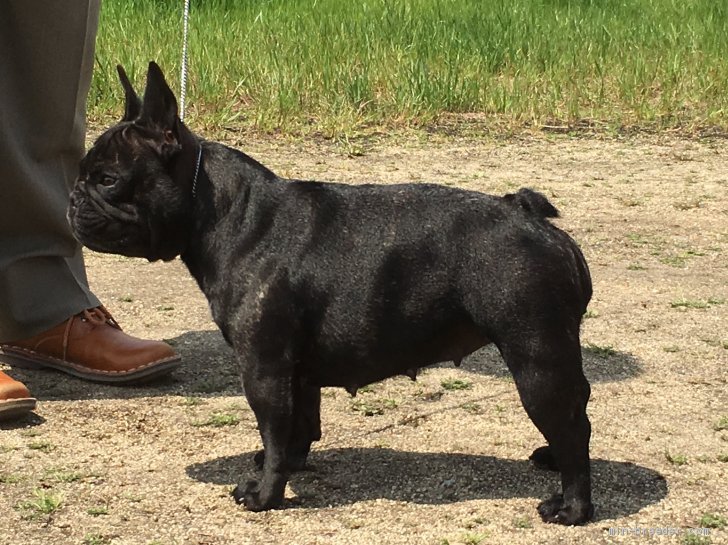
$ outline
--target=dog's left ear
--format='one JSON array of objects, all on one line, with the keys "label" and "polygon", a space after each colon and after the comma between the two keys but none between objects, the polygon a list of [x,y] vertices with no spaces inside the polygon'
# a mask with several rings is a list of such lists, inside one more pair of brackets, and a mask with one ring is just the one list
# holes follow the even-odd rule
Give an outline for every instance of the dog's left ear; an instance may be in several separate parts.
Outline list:
[{"label": "dog's left ear", "polygon": [[141,101],[134,90],[124,69],[121,65],[117,65],[117,70],[119,78],[125,93],[125,110],[121,121],[133,121],[138,117],[141,110]]},{"label": "dog's left ear", "polygon": [[168,85],[160,68],[156,63],[151,61],[148,68],[146,87],[141,108],[141,113],[137,121],[141,125],[157,130],[165,136],[160,151],[164,156],[169,157],[181,149],[178,132],[178,106],[174,94]]}]

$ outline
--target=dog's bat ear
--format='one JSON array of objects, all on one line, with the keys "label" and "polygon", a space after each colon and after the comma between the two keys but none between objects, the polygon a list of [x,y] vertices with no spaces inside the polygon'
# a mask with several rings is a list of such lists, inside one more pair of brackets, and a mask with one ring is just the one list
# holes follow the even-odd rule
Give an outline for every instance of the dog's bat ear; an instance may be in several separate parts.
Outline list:
[{"label": "dog's bat ear", "polygon": [[141,101],[133,88],[127,75],[124,69],[121,65],[117,65],[117,70],[119,78],[125,93],[125,110],[121,121],[133,121],[138,117],[141,111]]},{"label": "dog's bat ear", "polygon": [[141,109],[140,123],[152,126],[163,131],[175,129],[178,116],[178,108],[176,99],[173,92],[168,85],[160,68],[155,62],[150,62],[147,75],[147,82]]}]

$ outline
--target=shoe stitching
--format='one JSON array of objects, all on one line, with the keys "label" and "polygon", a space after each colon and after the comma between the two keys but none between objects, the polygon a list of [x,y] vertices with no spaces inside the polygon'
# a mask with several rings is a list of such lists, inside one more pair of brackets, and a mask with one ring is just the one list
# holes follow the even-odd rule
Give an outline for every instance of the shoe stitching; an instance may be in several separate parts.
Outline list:
[{"label": "shoe stitching", "polygon": [[20,347],[3,347],[4,353],[20,352],[32,357],[35,362],[41,364],[49,360],[62,365],[68,366],[80,371],[84,371],[88,374],[114,375],[121,376],[128,375],[147,368],[164,363],[176,361],[182,359],[177,355],[163,358],[123,371],[116,371],[98,370],[69,361],[59,359],[52,356],[42,355],[28,349]]}]

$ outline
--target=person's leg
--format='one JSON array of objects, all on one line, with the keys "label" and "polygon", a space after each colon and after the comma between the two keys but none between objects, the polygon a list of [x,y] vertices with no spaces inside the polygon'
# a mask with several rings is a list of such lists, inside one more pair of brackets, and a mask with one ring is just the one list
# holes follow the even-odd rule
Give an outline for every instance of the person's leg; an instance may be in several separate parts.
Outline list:
[{"label": "person's leg", "polygon": [[66,220],[69,189],[75,178],[78,163],[84,151],[85,105],[92,72],[99,7],[99,1],[59,0],[48,2],[29,0],[12,0],[3,3],[3,14],[0,18],[0,123],[0,295],[0,342],[29,337],[58,324],[82,310],[98,306],[99,302],[88,288],[80,246],[73,237]]},{"label": "person's leg", "polygon": [[36,0],[10,0],[4,3],[0,26],[0,227],[0,361],[24,367],[57,369],[79,377],[102,382],[127,383],[165,374],[178,366],[180,359],[166,343],[138,339],[125,334],[88,288],[81,250],[70,230],[66,217],[69,195],[84,150],[85,106],[93,68],[94,46],[99,14],[99,0],[55,0],[51,2]]}]

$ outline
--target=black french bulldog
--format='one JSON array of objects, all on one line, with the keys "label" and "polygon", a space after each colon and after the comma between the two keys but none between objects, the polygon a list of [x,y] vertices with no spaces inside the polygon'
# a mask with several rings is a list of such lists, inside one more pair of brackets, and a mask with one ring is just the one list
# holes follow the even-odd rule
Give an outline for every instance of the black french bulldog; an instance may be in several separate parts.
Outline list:
[{"label": "black french bulldog", "polygon": [[350,185],[283,179],[240,151],[196,137],[179,119],[176,99],[157,64],[150,62],[143,102],[138,98],[121,66],[118,72],[127,97],[123,119],[100,136],[81,163],[80,174],[72,193],[68,216],[77,239],[93,250],[157,260],[181,257],[209,301],[214,319],[238,357],[247,398],[257,418],[264,449],[255,456],[263,478],[237,487],[232,495],[253,512],[279,507],[290,472],[304,468],[312,442],[320,439],[320,388],[337,385],[354,393],[358,387],[399,374],[414,376],[419,368],[449,360],[456,362],[489,342],[495,343],[512,374],[526,412],[549,443],[531,456],[538,463],[560,471],[563,492],[538,505],[542,520],[568,525],[584,523],[592,517],[589,450],[590,424],[585,410],[591,390],[582,370],[580,323],[593,291],[587,265],[574,240],[547,220],[559,214],[543,195],[527,189],[500,197],[430,184]]}]

